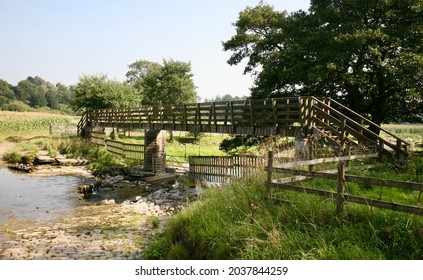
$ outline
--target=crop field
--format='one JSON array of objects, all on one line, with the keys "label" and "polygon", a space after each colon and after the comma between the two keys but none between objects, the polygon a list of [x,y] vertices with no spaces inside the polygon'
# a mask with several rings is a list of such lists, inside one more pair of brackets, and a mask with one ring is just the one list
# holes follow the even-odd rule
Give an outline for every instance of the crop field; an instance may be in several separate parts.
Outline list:
[{"label": "crop field", "polygon": [[31,112],[22,112],[0,111],[0,142],[5,140],[8,137],[13,137],[26,136],[24,137],[35,136],[48,135],[49,131],[50,124],[56,126],[60,126],[69,125],[75,122],[75,117],[65,115],[49,113]]},{"label": "crop field", "polygon": [[59,125],[69,124],[72,120],[70,116],[55,114],[46,113],[30,112],[18,112],[4,111],[0,111],[0,130],[22,131],[27,130],[31,130],[43,128],[48,127],[50,124]]}]

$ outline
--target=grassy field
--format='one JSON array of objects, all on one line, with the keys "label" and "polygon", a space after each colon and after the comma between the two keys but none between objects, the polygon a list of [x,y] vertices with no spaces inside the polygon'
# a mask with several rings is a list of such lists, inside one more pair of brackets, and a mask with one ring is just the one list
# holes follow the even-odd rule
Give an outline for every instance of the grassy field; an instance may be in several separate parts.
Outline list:
[{"label": "grassy field", "polygon": [[[167,157],[173,157],[177,158],[181,162],[187,162],[187,158],[190,156],[222,156],[227,154],[219,150],[219,143],[229,135],[215,134],[205,134],[197,141],[192,137],[182,132],[176,132],[173,140],[170,140],[170,136],[167,132],[166,141],[166,153]],[[144,136],[135,136],[131,137],[119,136],[119,140],[127,142],[137,143],[144,144]]]}]

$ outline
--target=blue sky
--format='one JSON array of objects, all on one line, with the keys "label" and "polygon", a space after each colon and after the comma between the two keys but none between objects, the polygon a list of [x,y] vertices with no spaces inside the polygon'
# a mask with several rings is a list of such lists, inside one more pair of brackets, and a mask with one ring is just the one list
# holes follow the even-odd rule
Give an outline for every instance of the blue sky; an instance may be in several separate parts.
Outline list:
[{"label": "blue sky", "polygon": [[[242,96],[248,95],[253,79],[248,75],[243,75],[243,66],[230,66],[226,62],[232,53],[222,51],[222,42],[231,38],[236,32],[232,24],[237,20],[239,12],[249,6],[256,6],[260,0],[215,0],[211,1],[177,0],[144,1],[126,0],[113,1],[105,0],[33,0],[0,0],[0,78],[14,85],[28,76],[38,76],[53,83],[61,82],[68,85],[77,83],[81,75],[106,74],[109,78],[124,81],[129,64],[141,59],[157,62],[167,59],[190,61],[198,94],[203,98],[207,98],[227,94]],[[310,0],[268,0],[264,2],[274,6],[276,10],[296,11],[300,9],[308,10]]]}]

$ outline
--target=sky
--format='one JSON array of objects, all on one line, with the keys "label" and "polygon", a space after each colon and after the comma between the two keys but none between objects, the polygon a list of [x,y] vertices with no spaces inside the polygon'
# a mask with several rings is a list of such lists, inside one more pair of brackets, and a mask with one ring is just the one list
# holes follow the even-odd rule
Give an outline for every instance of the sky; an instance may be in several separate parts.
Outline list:
[{"label": "sky", "polygon": [[[250,6],[256,6],[260,0],[172,0],[71,0],[0,0],[0,78],[14,85],[30,76],[38,76],[54,84],[60,82],[66,85],[76,84],[81,76],[105,74],[111,79],[124,81],[130,64],[138,60],[145,60],[162,63],[163,59],[190,62],[198,95],[203,99],[228,94],[235,96],[248,96],[253,82],[251,75],[243,75],[243,65],[231,66],[226,63],[232,53],[223,51],[222,42],[229,40],[235,33],[234,23],[238,18],[239,12]],[[263,2],[273,6],[276,10],[289,12],[308,9],[311,0],[268,0]]]}]

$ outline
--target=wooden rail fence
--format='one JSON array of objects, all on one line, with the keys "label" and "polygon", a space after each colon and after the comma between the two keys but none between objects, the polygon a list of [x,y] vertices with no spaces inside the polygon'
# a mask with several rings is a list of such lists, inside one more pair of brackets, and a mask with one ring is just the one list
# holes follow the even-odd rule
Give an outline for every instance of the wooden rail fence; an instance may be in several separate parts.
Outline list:
[{"label": "wooden rail fence", "polygon": [[249,156],[189,156],[189,174],[193,177],[202,179],[209,182],[220,183],[224,183],[236,178],[242,178],[250,176],[260,168],[264,167],[266,162],[266,157]]},{"label": "wooden rail fence", "polygon": [[[419,215],[423,215],[423,210],[420,204],[420,197],[423,190],[423,183],[418,183],[365,177],[349,175],[345,174],[347,170],[344,162],[350,160],[377,157],[378,153],[365,155],[336,157],[325,159],[316,159],[308,161],[296,162],[274,166],[273,162],[274,158],[273,153],[269,151],[268,160],[268,166],[264,168],[267,172],[267,190],[270,198],[277,200],[273,195],[273,188],[303,193],[335,198],[336,200],[336,211],[338,215],[342,215],[344,211],[344,203],[347,201],[370,206]],[[361,184],[366,184],[382,186],[386,187],[419,192],[418,200],[416,205],[407,205],[384,200],[357,196],[349,194],[346,190],[346,182],[353,182]],[[289,184],[305,180],[310,178],[322,178],[337,181],[336,191],[330,191],[309,187]],[[298,170],[292,168],[303,166],[314,165],[329,162],[338,162],[337,170],[319,172],[313,171]],[[290,177],[274,178],[274,174],[290,174]]]},{"label": "wooden rail fence", "polygon": [[108,139],[105,139],[105,133],[101,132],[91,132],[91,142],[100,146],[105,146],[108,152],[113,154],[122,158],[136,160],[140,161],[140,162],[144,160],[144,145],[142,144],[125,143],[125,142]]}]

